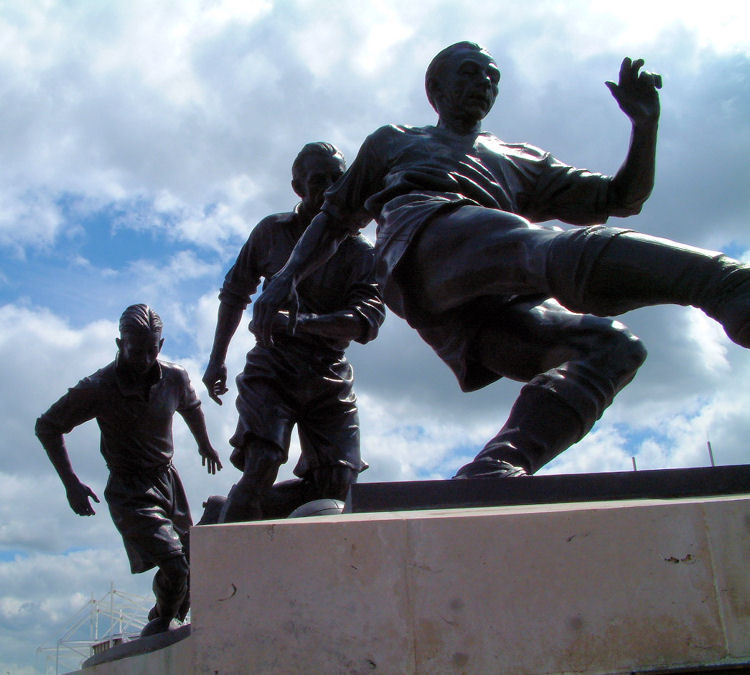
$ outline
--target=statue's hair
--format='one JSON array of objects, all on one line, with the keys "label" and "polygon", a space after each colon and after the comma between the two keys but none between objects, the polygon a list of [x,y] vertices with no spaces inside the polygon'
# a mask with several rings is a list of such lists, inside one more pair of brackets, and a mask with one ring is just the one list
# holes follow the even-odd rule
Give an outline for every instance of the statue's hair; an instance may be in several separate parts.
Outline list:
[{"label": "statue's hair", "polygon": [[146,304],[135,304],[126,308],[120,318],[119,325],[119,330],[121,335],[143,332],[147,331],[153,333],[161,333],[163,326],[162,321],[158,314]]},{"label": "statue's hair", "polygon": [[476,43],[468,41],[463,41],[452,44],[440,51],[431,61],[427,69],[425,77],[425,88],[428,100],[431,106],[436,110],[432,92],[433,82],[440,77],[444,66],[456,53],[467,50],[471,51],[482,52],[490,56],[489,52],[483,47]]},{"label": "statue's hair", "polygon": [[339,159],[346,167],[344,157],[340,150],[330,143],[324,142],[312,142],[305,144],[294,160],[292,167],[292,179],[297,180],[302,170],[302,165],[306,158],[317,155],[327,157],[333,157]]}]

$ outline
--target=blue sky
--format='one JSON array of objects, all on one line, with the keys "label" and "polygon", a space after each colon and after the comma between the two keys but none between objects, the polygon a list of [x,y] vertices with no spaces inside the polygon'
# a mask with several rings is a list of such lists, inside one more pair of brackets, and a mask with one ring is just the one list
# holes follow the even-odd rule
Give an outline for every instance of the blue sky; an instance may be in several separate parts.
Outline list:
[{"label": "blue sky", "polygon": [[[221,408],[210,402],[199,384],[213,337],[220,282],[252,227],[265,215],[294,207],[290,168],[297,151],[309,140],[331,140],[352,160],[365,136],[385,123],[430,124],[435,119],[423,93],[424,69],[437,50],[460,39],[479,41],[495,55],[502,73],[500,96],[484,127],[507,141],[528,141],[571,164],[613,174],[625,156],[630,127],[603,83],[616,77],[622,56],[641,57],[664,78],[656,187],[641,216],[611,223],[750,258],[750,113],[750,10],[735,2],[692,3],[496,2],[425,0],[421,3],[290,0],[283,1],[61,2],[29,0],[0,4],[0,393],[3,434],[0,456],[0,672],[34,673],[35,648],[55,641],[60,628],[90,596],[102,597],[113,581],[121,590],[148,595],[151,575],[131,576],[106,508],[90,519],[77,518],[67,507],[62,487],[33,434],[34,419],[70,386],[114,358],[117,319],[125,305],[147,301],[165,320],[164,357],[186,366],[203,400],[211,438],[225,460],[234,425],[233,386]],[[641,469],[707,464],[705,441],[710,436],[718,464],[747,462],[750,358],[697,310],[661,307],[640,310],[621,317],[649,348],[649,360],[589,435],[545,470],[559,472],[629,470],[634,455]],[[520,385],[504,381],[473,394],[461,394],[451,373],[402,321],[390,315],[376,343],[350,348],[360,402],[364,456],[371,466],[361,480],[446,479],[501,427]],[[213,478],[203,473],[190,435],[180,420],[175,421],[176,460],[197,518],[206,495],[225,494],[240,475],[230,466]],[[68,444],[75,470],[100,495],[107,480],[95,424],[70,433]],[[241,328],[232,343],[227,364],[232,376],[240,371],[252,338]]]}]

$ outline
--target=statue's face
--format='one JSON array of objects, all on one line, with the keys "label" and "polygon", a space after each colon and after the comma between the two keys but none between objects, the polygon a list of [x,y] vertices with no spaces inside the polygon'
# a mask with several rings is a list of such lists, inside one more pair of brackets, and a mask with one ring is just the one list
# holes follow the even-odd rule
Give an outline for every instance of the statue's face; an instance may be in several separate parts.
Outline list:
[{"label": "statue's face", "polygon": [[341,158],[317,154],[313,154],[304,159],[302,167],[293,183],[293,188],[301,198],[304,206],[308,211],[315,212],[319,210],[323,203],[325,191],[345,172],[345,164]]},{"label": "statue's face", "polygon": [[433,98],[440,117],[447,119],[454,118],[477,122],[484,118],[490,111],[498,94],[500,72],[494,60],[489,54],[468,49],[457,52],[444,65],[439,77],[433,84]]},{"label": "statue's face", "polygon": [[138,375],[143,375],[149,371],[155,363],[163,343],[160,332],[141,331],[132,333],[126,333],[116,340],[120,353],[120,360],[131,370]]}]

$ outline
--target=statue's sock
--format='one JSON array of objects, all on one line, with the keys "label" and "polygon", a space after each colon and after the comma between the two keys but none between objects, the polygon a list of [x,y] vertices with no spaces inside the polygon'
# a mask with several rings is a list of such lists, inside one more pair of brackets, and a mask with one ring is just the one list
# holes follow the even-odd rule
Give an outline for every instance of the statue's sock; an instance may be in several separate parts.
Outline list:
[{"label": "statue's sock", "polygon": [[582,437],[587,430],[575,410],[553,393],[540,387],[526,385],[517,399],[505,424],[498,434],[486,444],[474,461],[461,468],[457,475],[470,475],[489,472],[493,463],[505,462],[522,468],[531,475]]},{"label": "statue's sock", "polygon": [[610,298],[616,303],[620,299],[633,307],[665,303],[696,306],[721,323],[730,339],[745,347],[750,347],[750,268],[720,253],[678,244],[667,240],[631,232],[625,232],[613,238],[592,267],[587,286],[587,295],[600,300]]}]

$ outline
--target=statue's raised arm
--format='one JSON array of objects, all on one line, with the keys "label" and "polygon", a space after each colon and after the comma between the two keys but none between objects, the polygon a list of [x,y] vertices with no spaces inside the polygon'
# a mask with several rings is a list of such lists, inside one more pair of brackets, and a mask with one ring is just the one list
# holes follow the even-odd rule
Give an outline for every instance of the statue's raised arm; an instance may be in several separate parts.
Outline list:
[{"label": "statue's raised arm", "polygon": [[618,82],[606,81],[606,85],[622,110],[636,126],[641,124],[654,125],[658,123],[660,112],[660,106],[658,92],[662,85],[661,75],[643,70],[644,60],[640,59],[632,60],[626,56],[621,63]]},{"label": "statue's raised arm", "polygon": [[653,188],[655,172],[655,158],[658,122],[660,113],[660,104],[657,90],[661,88],[662,80],[660,75],[642,70],[644,63],[643,59],[632,60],[626,56],[621,64],[618,83],[607,80],[606,84],[621,109],[628,117],[633,125],[629,150],[625,161],[613,179],[609,188],[607,204],[610,215],[623,216],[638,214]]}]

